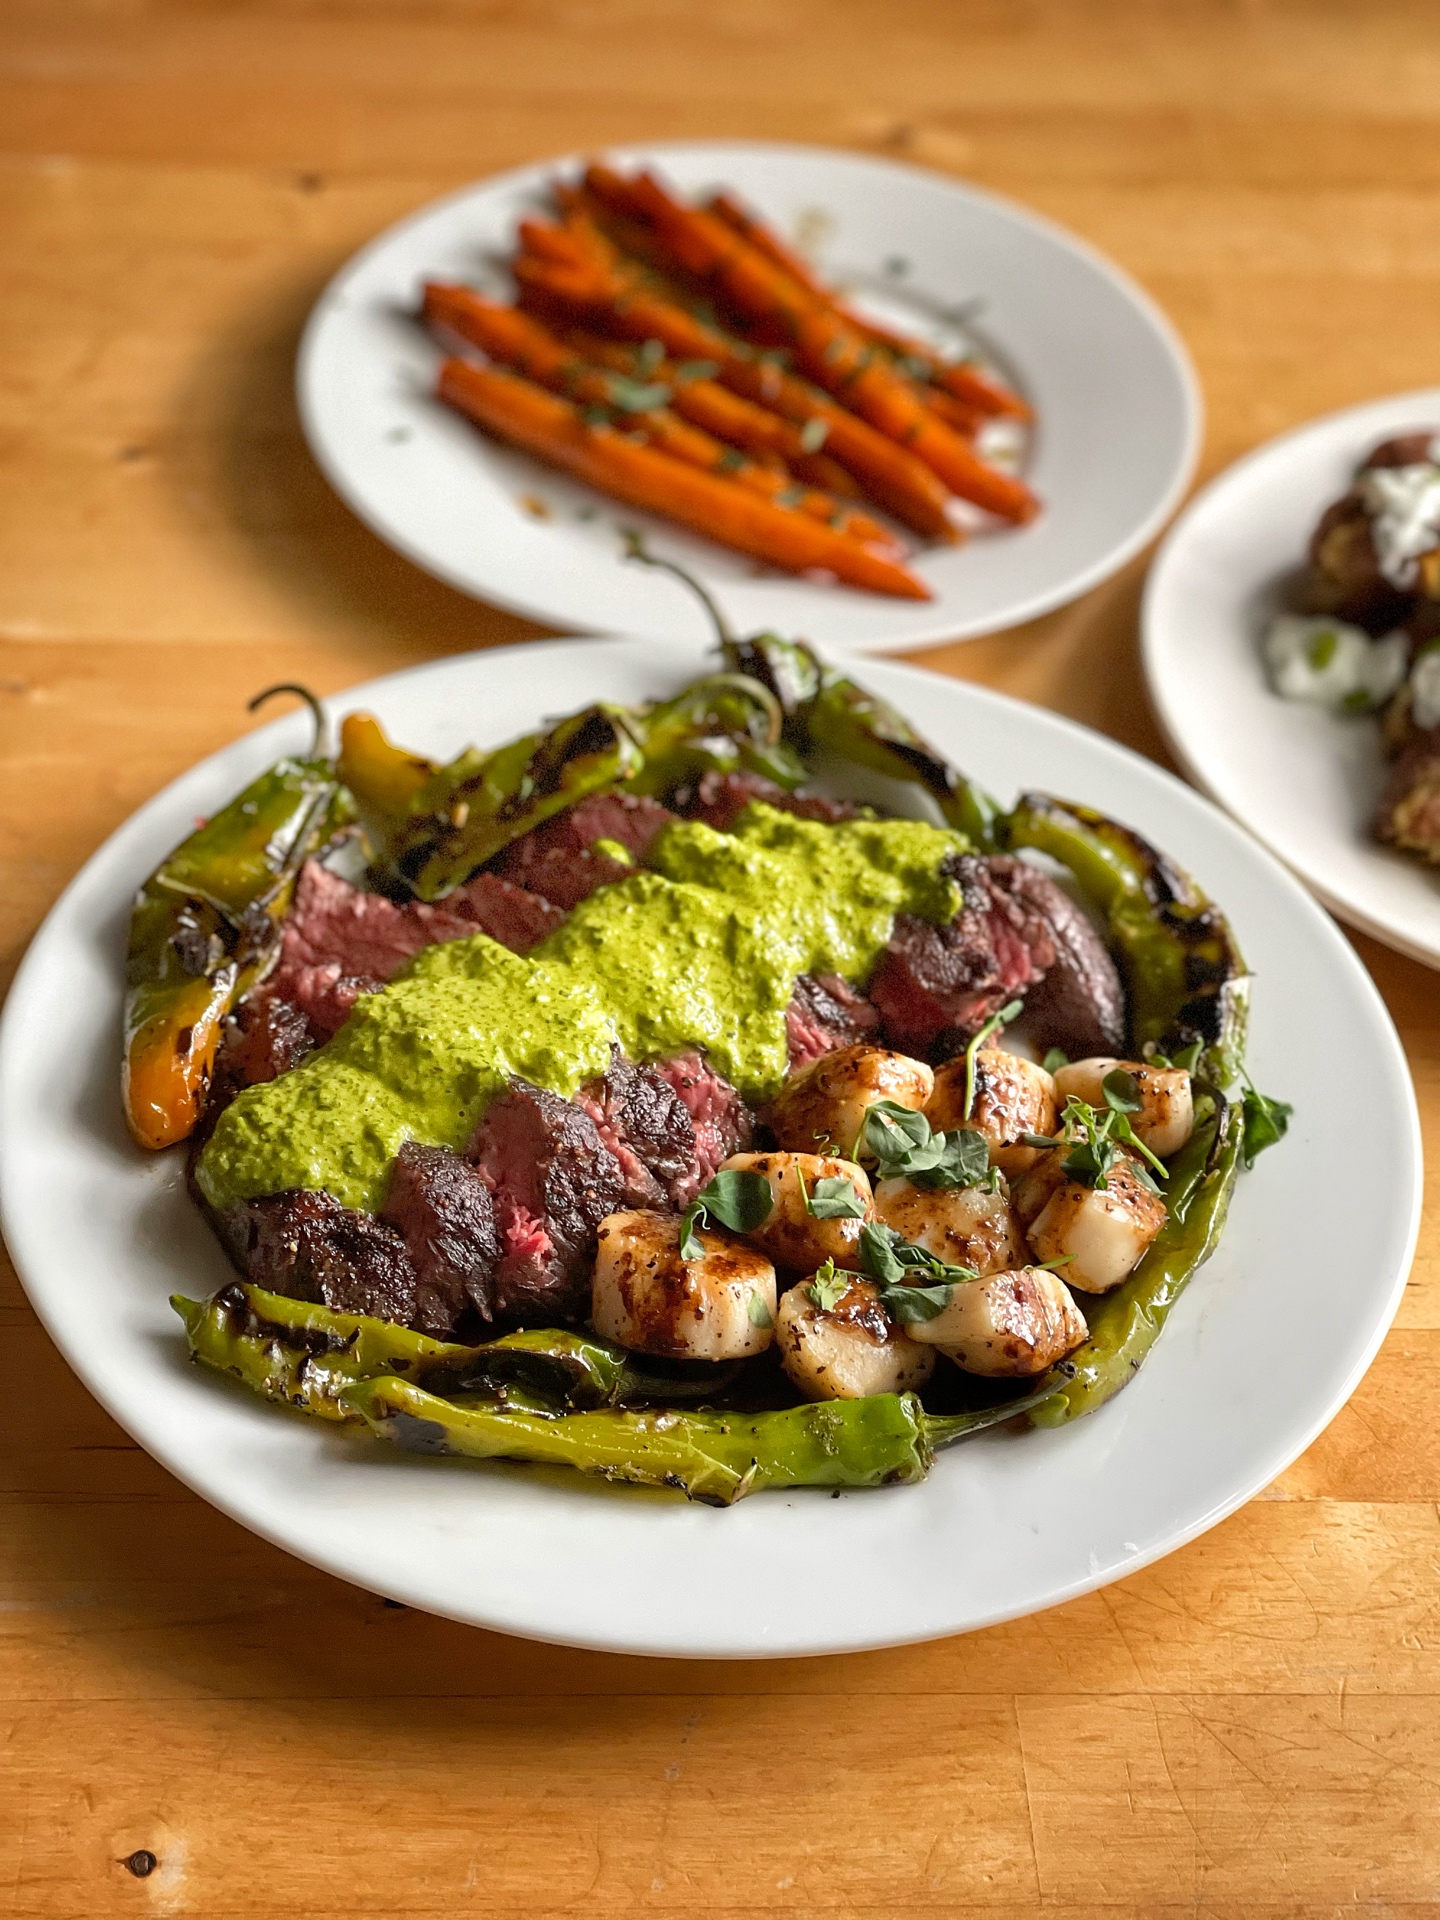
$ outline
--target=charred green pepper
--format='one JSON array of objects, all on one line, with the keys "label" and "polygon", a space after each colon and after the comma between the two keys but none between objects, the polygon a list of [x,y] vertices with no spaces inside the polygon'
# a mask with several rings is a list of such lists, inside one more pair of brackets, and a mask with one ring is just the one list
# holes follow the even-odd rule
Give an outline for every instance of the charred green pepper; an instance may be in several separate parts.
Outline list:
[{"label": "charred green pepper", "polygon": [[223,1019],[272,965],[300,865],[354,818],[354,807],[322,750],[323,720],[318,710],[317,741],[311,758],[280,760],[180,844],[150,876],[136,898],[129,931],[124,1018],[123,1099],[130,1129],[141,1146],[159,1150],[189,1136],[203,1106]]},{"label": "charred green pepper", "polygon": [[1128,828],[1093,810],[1031,791],[998,824],[1000,841],[1009,848],[1031,848],[1053,857],[1071,872],[1087,899],[1103,917],[1128,991],[1134,1047],[1174,1056],[1199,1041],[1202,1045],[1201,1072],[1224,1087],[1234,1080],[1243,1058],[1251,979],[1226,918],[1189,875]]},{"label": "charred green pepper", "polygon": [[528,735],[485,755],[469,749],[450,765],[439,768],[413,798],[404,818],[396,820],[388,842],[381,850],[383,866],[421,900],[438,900],[465,882],[503,847],[587,796],[625,784],[639,771],[644,759],[623,709],[599,702],[563,720],[547,732]]},{"label": "charred green pepper", "polygon": [[1101,1406],[1132,1379],[1158,1338],[1169,1313],[1193,1274],[1214,1251],[1223,1229],[1237,1173],[1241,1144],[1239,1114],[1221,1095],[1212,1093],[1217,1115],[1198,1126],[1187,1145],[1173,1158],[1164,1190],[1169,1219],[1130,1277],[1110,1292],[1084,1301],[1090,1335],[1065,1363],[1072,1376],[1029,1415],[1032,1425],[1059,1426]]},{"label": "charred green pepper", "polygon": [[571,1330],[526,1330],[474,1345],[441,1341],[395,1324],[280,1295],[237,1280],[204,1303],[173,1295],[170,1303],[184,1322],[193,1358],[235,1376],[264,1397],[283,1401],[317,1417],[344,1421],[359,1417],[341,1404],[340,1393],[358,1381],[380,1375],[402,1376],[446,1398],[477,1396],[506,1405],[517,1398],[551,1410],[590,1409],[655,1398],[688,1399],[712,1396],[733,1374],[734,1368],[697,1366],[660,1372],[614,1344]]},{"label": "charred green pepper", "polygon": [[755,772],[791,791],[805,780],[808,768],[792,747],[782,740],[783,712],[770,687],[751,676],[737,671],[706,676],[690,684],[671,700],[632,713],[629,724],[644,752],[644,762],[632,784],[636,792],[661,796],[711,770]]},{"label": "charred green pepper", "polygon": [[568,1466],[604,1478],[673,1489],[707,1505],[728,1506],[748,1493],[769,1487],[871,1487],[922,1480],[938,1448],[1033,1408],[1057,1387],[1053,1381],[1020,1400],[972,1413],[930,1417],[913,1393],[825,1402],[760,1413],[604,1410],[547,1417],[496,1409],[460,1407],[396,1377],[360,1381],[344,1394],[378,1435],[410,1451]]}]

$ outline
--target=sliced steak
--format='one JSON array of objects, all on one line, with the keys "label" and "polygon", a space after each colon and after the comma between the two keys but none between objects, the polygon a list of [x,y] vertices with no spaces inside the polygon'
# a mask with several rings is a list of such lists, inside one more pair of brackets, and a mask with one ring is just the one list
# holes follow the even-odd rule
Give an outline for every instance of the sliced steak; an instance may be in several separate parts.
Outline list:
[{"label": "sliced steak", "polygon": [[579,1106],[516,1077],[482,1119],[472,1151],[481,1178],[491,1188],[502,1250],[494,1271],[495,1318],[514,1323],[544,1324],[580,1320],[589,1310],[591,1268],[599,1222],[624,1203],[625,1181],[617,1161],[602,1141],[593,1118]]},{"label": "sliced steak", "polygon": [[583,1088],[576,1101],[592,1118],[602,1141],[618,1162],[625,1185],[624,1203],[628,1206],[683,1208],[697,1189],[695,1129],[688,1108],[659,1066],[634,1066],[616,1046],[607,1075]]},{"label": "sliced steak", "polygon": [[[511,843],[492,863],[490,872],[539,896],[567,911],[602,885],[628,877],[634,862],[642,862],[657,834],[675,818],[671,811],[653,799],[621,792],[588,797]],[[627,862],[596,850],[596,842],[614,842],[628,850],[633,862]]]},{"label": "sliced steak", "polygon": [[708,1065],[700,1053],[692,1050],[654,1063],[653,1069],[676,1093],[688,1112],[694,1134],[694,1158],[687,1172],[670,1186],[671,1204],[683,1210],[726,1158],[752,1144],[754,1118],[736,1088]]},{"label": "sliced steak", "polygon": [[493,1319],[494,1271],[501,1252],[493,1195],[470,1161],[448,1148],[406,1142],[396,1158],[380,1219],[400,1233],[416,1273],[416,1305],[414,1323],[420,1331],[442,1338],[452,1334],[467,1308],[473,1308],[486,1323]]},{"label": "sliced steak", "polygon": [[853,803],[791,793],[764,776],[754,772],[723,772],[713,769],[702,775],[696,784],[679,789],[673,798],[677,810],[687,817],[701,820],[720,831],[729,831],[752,799],[804,818],[830,823],[855,817],[860,810]]},{"label": "sliced steak", "polygon": [[224,1021],[201,1129],[207,1139],[222,1111],[245,1087],[271,1081],[296,1065],[318,1044],[318,1036],[302,1008],[274,994],[267,983]]},{"label": "sliced steak", "polygon": [[401,904],[353,886],[312,860],[301,870],[294,902],[285,923],[278,963],[266,991],[300,1006],[321,1040],[330,1038],[348,1016],[360,994],[377,990],[427,947],[484,931],[516,951],[525,951],[563,918],[551,905],[490,875],[480,876],[439,905],[416,902]]},{"label": "sliced steak", "polygon": [[802,975],[797,981],[786,1015],[790,1072],[796,1072],[831,1051],[864,1038],[878,1030],[881,1016],[873,1004],[836,975]]},{"label": "sliced steak", "polygon": [[337,1311],[364,1314],[408,1326],[415,1325],[418,1277],[404,1242],[392,1228],[368,1214],[348,1209],[326,1191],[293,1191],[242,1202],[217,1218],[221,1237],[242,1275],[257,1285],[286,1296],[317,1302]]},{"label": "sliced steak", "polygon": [[1009,999],[1037,982],[1054,957],[1052,948],[1033,956],[1014,915],[989,885],[986,860],[963,854],[950,868],[963,891],[963,906],[948,925],[940,928],[909,914],[898,914],[889,945],[868,985],[868,996],[880,1013],[887,1042],[905,1052],[925,1053],[946,1035],[972,1034]]},{"label": "sliced steak", "polygon": [[1032,958],[1038,965],[1047,948],[1053,955],[1040,980],[1026,995],[1026,1010],[1044,1046],[1058,1046],[1074,1058],[1121,1054],[1126,1044],[1128,1017],[1125,993],[1116,964],[1088,916],[1056,882],[1026,861],[998,856],[987,862],[987,883],[996,902],[1009,908]]},{"label": "sliced steak", "polygon": [[468,931],[481,931],[516,953],[525,953],[565,920],[565,912],[549,900],[491,872],[482,872],[444,899],[444,907],[450,913],[471,923]]}]

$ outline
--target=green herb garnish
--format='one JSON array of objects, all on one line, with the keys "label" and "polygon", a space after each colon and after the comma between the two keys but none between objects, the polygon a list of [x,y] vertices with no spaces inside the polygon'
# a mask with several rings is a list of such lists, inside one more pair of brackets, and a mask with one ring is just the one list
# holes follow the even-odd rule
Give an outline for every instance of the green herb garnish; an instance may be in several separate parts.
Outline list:
[{"label": "green herb garnish", "polygon": [[1047,1050],[1042,1063],[1045,1070],[1053,1075],[1061,1068],[1069,1064],[1069,1057],[1060,1047],[1052,1047]]},{"label": "green herb garnish", "polygon": [[1258,1155],[1284,1138],[1294,1110],[1292,1105],[1260,1094],[1247,1072],[1241,1069],[1245,1090],[1242,1101],[1241,1157],[1246,1170],[1252,1168]]},{"label": "green herb garnish", "polygon": [[977,1130],[968,1127],[937,1135],[924,1115],[889,1101],[878,1101],[868,1109],[857,1146],[875,1159],[879,1179],[902,1177],[929,1189],[961,1188],[995,1183],[987,1142]]},{"label": "green herb garnish", "polygon": [[762,1175],[749,1170],[729,1169],[718,1172],[698,1194],[683,1216],[680,1246],[681,1257],[686,1260],[701,1257],[704,1251],[696,1230],[713,1223],[740,1233],[754,1231],[768,1218],[773,1206],[773,1196],[769,1181]]}]

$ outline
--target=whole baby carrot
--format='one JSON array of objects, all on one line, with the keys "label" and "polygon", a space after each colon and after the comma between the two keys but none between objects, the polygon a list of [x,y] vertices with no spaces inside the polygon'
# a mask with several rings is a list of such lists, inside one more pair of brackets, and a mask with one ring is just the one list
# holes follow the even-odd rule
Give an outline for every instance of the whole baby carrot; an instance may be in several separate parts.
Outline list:
[{"label": "whole baby carrot", "polygon": [[682,523],[728,546],[789,570],[825,569],[854,586],[909,599],[929,599],[929,589],[904,567],[817,522],[748,493],[721,477],[691,468],[648,445],[638,445],[609,426],[591,425],[574,405],[513,374],[452,358],[443,363],[437,385],[440,396],[490,431],[630,504]]}]

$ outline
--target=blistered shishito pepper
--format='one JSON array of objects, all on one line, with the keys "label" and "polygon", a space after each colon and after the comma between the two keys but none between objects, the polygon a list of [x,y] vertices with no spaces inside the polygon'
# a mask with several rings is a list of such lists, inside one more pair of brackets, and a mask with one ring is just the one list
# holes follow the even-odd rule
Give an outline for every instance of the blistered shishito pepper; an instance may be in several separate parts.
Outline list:
[{"label": "blistered shishito pepper", "polygon": [[178,846],[142,886],[132,912],[127,959],[124,1022],[123,1096],[128,1124],[141,1145],[159,1150],[189,1136],[203,1106],[222,1020],[272,964],[300,865],[354,817],[352,803],[337,781],[333,765],[317,753],[309,759],[284,759],[269,769]]},{"label": "blistered shishito pepper", "polygon": [[370,1317],[336,1312],[322,1305],[288,1298],[239,1281],[230,1283],[206,1303],[172,1295],[171,1304],[184,1323],[193,1358],[232,1375],[266,1398],[281,1401],[321,1418],[353,1422],[359,1416],[341,1403],[339,1393],[359,1380],[383,1373],[414,1378],[425,1367],[461,1364],[473,1351]]},{"label": "blistered shishito pepper", "polygon": [[783,712],[770,687],[739,671],[710,675],[693,682],[672,699],[632,714],[630,725],[644,752],[644,763],[633,783],[634,791],[661,796],[711,770],[756,772],[788,790],[800,786],[808,772],[797,752],[782,739]]},{"label": "blistered shishito pepper", "polygon": [[1065,1362],[1071,1378],[1028,1415],[1035,1426],[1058,1426],[1095,1410],[1132,1380],[1158,1338],[1168,1314],[1191,1277],[1215,1249],[1223,1229],[1238,1169],[1241,1135],[1238,1113],[1218,1096],[1219,1114],[1196,1128],[1189,1143],[1173,1159],[1164,1190],[1169,1216],[1166,1224],[1130,1277],[1109,1293],[1084,1300],[1089,1337]]},{"label": "blistered shishito pepper", "polygon": [[1056,1387],[1053,1381],[1021,1399],[982,1412],[927,1416],[916,1395],[883,1395],[755,1413],[609,1409],[550,1418],[500,1409],[461,1407],[400,1379],[378,1377],[355,1384],[344,1396],[378,1435],[410,1451],[568,1466],[607,1479],[673,1489],[707,1505],[728,1506],[750,1492],[772,1487],[866,1488],[922,1480],[939,1448],[1037,1406]]},{"label": "blistered shishito pepper", "polygon": [[652,1398],[689,1399],[709,1397],[733,1375],[735,1368],[696,1366],[657,1374],[622,1347],[573,1330],[526,1330],[474,1345],[441,1341],[389,1322],[271,1293],[250,1283],[234,1281],[205,1303],[173,1295],[171,1304],[183,1320],[194,1358],[238,1377],[259,1394],[333,1421],[358,1418],[340,1404],[339,1393],[359,1380],[382,1374],[404,1377],[444,1397],[479,1396],[505,1403],[520,1399],[552,1410],[591,1409]]},{"label": "blistered shishito pepper", "polygon": [[486,754],[469,749],[453,763],[435,770],[379,850],[383,864],[423,901],[439,900],[463,883],[507,844],[588,795],[626,784],[639,771],[644,758],[621,708],[599,702],[563,720],[547,732],[528,735]]},{"label": "blistered shishito pepper", "polygon": [[998,823],[1001,842],[1011,848],[1032,848],[1052,856],[1070,870],[1085,896],[1103,917],[1122,972],[1129,999],[1133,1044],[1172,1055],[1199,1041],[1203,1047],[1200,1071],[1222,1086],[1231,1084],[1243,1059],[1251,979],[1226,918],[1189,875],[1128,828],[1096,811],[1031,791]]}]

